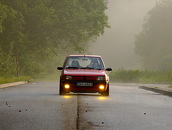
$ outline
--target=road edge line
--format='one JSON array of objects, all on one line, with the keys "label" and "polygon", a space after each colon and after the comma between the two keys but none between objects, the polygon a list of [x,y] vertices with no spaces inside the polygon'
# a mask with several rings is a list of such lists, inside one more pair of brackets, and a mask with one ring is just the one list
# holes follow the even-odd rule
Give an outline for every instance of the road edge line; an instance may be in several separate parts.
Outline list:
[{"label": "road edge line", "polygon": [[0,89],[7,88],[7,87],[11,87],[21,85],[28,83],[27,81],[20,81],[18,82],[8,83],[4,84],[0,84]]},{"label": "road edge line", "polygon": [[159,89],[155,87],[149,87],[143,86],[139,86],[139,88],[151,91],[165,95],[172,97],[172,92],[167,91],[160,89]]}]

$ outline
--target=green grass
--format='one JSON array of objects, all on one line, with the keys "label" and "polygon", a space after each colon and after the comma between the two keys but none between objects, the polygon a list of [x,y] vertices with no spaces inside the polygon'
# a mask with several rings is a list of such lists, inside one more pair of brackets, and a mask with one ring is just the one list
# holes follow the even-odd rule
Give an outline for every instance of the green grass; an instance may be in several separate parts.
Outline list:
[{"label": "green grass", "polygon": [[34,78],[34,82],[35,81],[55,81],[55,82],[59,81],[60,77],[60,72],[55,72],[50,74],[44,73],[43,73],[39,75],[32,77],[30,76],[26,76],[12,77],[6,76],[2,77],[1,75],[0,80],[0,84],[9,83],[20,81],[26,81],[31,82],[33,79],[31,78]]},{"label": "green grass", "polygon": [[138,82],[139,77],[140,73],[140,71],[138,70],[125,70],[119,69],[121,70],[113,71],[114,72],[110,73],[110,77],[111,81],[122,82]]},{"label": "green grass", "polygon": [[172,88],[172,86],[169,86],[169,88]]},{"label": "green grass", "polygon": [[172,72],[170,71],[149,71],[133,70],[117,70],[110,73],[110,80],[113,82],[127,82],[144,83],[172,83]]},{"label": "green grass", "polygon": [[54,81],[52,82],[57,81],[55,82],[59,81],[60,77],[60,72],[56,72],[56,73],[47,74],[43,74],[38,76],[34,78],[34,81]]},{"label": "green grass", "polygon": [[10,77],[6,78],[4,77],[0,77],[0,84],[11,83],[11,82],[24,81],[29,81],[27,82],[31,81],[32,78],[28,76],[22,76],[18,77]]}]

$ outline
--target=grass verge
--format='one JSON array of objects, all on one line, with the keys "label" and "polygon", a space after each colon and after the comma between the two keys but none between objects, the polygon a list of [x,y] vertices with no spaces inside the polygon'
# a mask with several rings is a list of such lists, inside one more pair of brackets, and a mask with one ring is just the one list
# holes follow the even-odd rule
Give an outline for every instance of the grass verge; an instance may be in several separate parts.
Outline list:
[{"label": "grass verge", "polygon": [[169,86],[169,88],[172,88],[172,86]]},{"label": "grass verge", "polygon": [[9,78],[0,77],[0,84],[10,83],[15,82],[22,81],[26,81],[30,82],[32,78],[28,76],[22,76],[18,77],[9,77],[11,78],[7,77]]},{"label": "grass verge", "polygon": [[149,71],[145,70],[147,71],[135,70],[124,70],[120,69],[122,70],[117,70],[110,73],[110,80],[114,82],[127,82],[144,83],[166,83],[171,84],[172,82],[172,71]]}]

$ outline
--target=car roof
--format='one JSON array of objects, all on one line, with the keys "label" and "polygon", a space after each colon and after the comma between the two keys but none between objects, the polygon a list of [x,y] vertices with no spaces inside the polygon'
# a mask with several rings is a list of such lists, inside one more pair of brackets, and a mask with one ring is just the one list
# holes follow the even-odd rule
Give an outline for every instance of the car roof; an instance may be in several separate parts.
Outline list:
[{"label": "car roof", "polygon": [[83,57],[81,56],[86,57],[102,57],[98,55],[70,55],[67,57],[76,57],[80,56]]}]

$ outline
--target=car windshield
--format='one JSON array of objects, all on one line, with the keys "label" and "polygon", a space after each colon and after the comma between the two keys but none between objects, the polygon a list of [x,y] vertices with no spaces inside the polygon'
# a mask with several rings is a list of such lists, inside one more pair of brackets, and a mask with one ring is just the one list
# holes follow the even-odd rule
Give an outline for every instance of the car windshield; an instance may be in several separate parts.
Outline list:
[{"label": "car windshield", "polygon": [[104,68],[104,66],[100,57],[93,57],[79,56],[75,56],[73,57],[68,57],[65,65],[65,69],[90,69],[103,70]]}]

